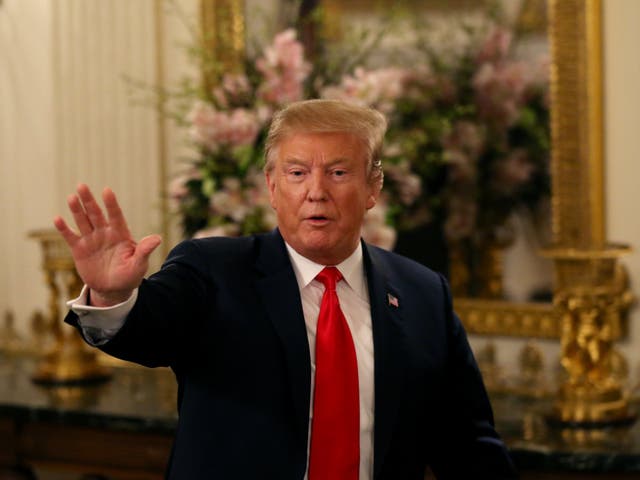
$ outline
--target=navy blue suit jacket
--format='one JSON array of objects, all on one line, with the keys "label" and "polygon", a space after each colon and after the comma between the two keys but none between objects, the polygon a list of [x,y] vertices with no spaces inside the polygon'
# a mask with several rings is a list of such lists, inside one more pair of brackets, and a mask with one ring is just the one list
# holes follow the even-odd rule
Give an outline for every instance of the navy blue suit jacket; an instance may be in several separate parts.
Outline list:
[{"label": "navy blue suit jacket", "polygon": [[[179,420],[167,478],[181,480],[216,479],[302,479],[306,466],[311,373],[308,341],[297,282],[281,234],[276,230],[268,234],[239,238],[212,238],[182,242],[171,252],[162,269],[140,285],[138,300],[119,333],[101,348],[111,355],[148,366],[171,366],[179,384]],[[441,276],[404,257],[363,244],[365,267],[371,305],[375,367],[374,479],[422,480],[428,464],[439,478],[515,478],[515,474],[505,447],[494,430],[491,407],[462,326],[454,314],[447,284]],[[71,312],[66,320],[77,326],[77,317]],[[389,302],[389,293],[399,301],[397,307]]]}]

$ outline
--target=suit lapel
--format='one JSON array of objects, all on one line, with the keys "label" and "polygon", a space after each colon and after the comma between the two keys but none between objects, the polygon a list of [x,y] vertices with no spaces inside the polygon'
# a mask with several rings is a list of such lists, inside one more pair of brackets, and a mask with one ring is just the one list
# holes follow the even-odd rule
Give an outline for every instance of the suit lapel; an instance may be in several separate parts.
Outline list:
[{"label": "suit lapel", "polygon": [[404,369],[405,343],[402,321],[402,295],[385,277],[382,266],[375,250],[363,244],[365,266],[370,298],[374,348],[375,414],[374,437],[374,479],[378,476],[386,454],[388,450],[400,400],[404,390],[405,373]]},{"label": "suit lapel", "polygon": [[299,433],[306,444],[308,436],[311,370],[308,340],[298,285],[282,238],[276,230],[262,237],[256,263],[256,267],[261,274],[256,283],[257,288],[267,312],[283,345],[291,384],[291,390],[295,412],[295,418]]},{"label": "suit lapel", "polygon": [[[290,379],[296,424],[302,441],[307,442],[309,414],[311,373],[309,345],[298,286],[283,240],[277,230],[261,237],[255,268],[260,272],[256,285],[268,315],[283,345]],[[374,347],[375,415],[374,448],[374,478],[378,476],[390,443],[400,399],[404,390],[404,369],[405,343],[402,322],[402,293],[387,281],[376,252],[363,244],[364,261],[370,298]],[[398,305],[393,305],[393,298],[397,299]]]}]

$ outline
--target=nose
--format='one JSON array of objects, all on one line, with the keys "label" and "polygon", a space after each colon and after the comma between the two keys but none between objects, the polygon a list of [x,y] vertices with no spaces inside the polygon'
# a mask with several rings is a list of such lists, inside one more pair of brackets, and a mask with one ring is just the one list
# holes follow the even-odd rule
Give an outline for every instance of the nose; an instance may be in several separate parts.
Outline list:
[{"label": "nose", "polygon": [[307,196],[307,200],[312,201],[324,201],[327,197],[326,178],[323,171],[314,170],[310,173],[309,180]]}]

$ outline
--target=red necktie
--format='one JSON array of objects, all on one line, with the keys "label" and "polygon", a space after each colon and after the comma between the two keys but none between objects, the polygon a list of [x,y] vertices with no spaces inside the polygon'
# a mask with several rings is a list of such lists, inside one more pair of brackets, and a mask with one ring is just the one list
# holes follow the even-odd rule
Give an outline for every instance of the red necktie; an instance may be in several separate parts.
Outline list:
[{"label": "red necktie", "polygon": [[313,415],[310,447],[309,480],[357,480],[359,473],[359,393],[357,363],[355,349],[348,325],[340,307],[335,284],[343,278],[335,267],[327,267],[315,278],[325,285],[318,319],[316,337],[316,364]]}]

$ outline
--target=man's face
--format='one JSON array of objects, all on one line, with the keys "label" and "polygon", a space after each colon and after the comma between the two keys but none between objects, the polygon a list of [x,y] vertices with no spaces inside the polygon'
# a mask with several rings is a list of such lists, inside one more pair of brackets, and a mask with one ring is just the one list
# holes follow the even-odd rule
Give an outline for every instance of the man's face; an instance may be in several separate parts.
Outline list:
[{"label": "man's face", "polygon": [[302,255],[319,264],[332,265],[340,263],[354,251],[359,241],[363,218],[367,210],[375,205],[379,192],[378,186],[368,181],[365,143],[350,133],[301,133],[288,136],[278,145],[274,168],[266,174],[270,195],[271,205],[276,210],[280,232],[287,243]]}]

